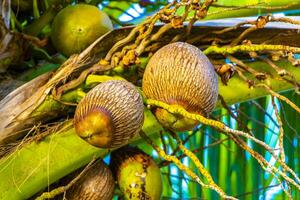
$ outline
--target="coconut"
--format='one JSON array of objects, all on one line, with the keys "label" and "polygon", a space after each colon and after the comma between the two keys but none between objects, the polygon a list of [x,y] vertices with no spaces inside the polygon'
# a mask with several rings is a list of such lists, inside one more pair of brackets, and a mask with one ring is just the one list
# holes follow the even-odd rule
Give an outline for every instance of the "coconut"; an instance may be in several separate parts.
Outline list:
[{"label": "coconut", "polygon": [[113,29],[112,23],[107,14],[100,10],[95,6],[90,5],[86,4],[77,4],[68,6],[59,12],[54,19],[52,26],[51,36],[52,42],[55,48],[64,55],[69,56],[75,53],[79,53],[83,50],[98,38],[109,31]]},{"label": "coconut", "polygon": [[124,195],[125,199],[138,200],[142,199],[146,200],[159,200],[161,196],[162,190],[162,180],[160,170],[159,168],[151,157],[140,150],[141,149],[130,147],[124,147],[113,152],[112,151],[110,166],[116,179],[121,191]]},{"label": "coconut", "polygon": [[144,115],[143,114],[144,108],[142,98],[134,85],[126,81],[120,80],[112,80],[100,84],[88,92],[86,96],[81,100],[76,109],[74,119],[75,132],[82,138],[91,144],[98,147],[105,148],[115,148],[127,144],[130,139],[138,132],[139,132],[143,124]]},{"label": "coconut", "polygon": [[[167,45],[158,50],[150,59],[146,67],[143,78],[142,89],[147,98],[158,100],[170,104],[175,104],[181,106],[189,112],[206,116],[215,108],[218,96],[218,79],[213,66],[209,60],[200,49],[187,43],[179,42],[175,42]],[[191,119],[186,118],[179,115],[175,115],[170,113],[165,110],[159,108],[155,110],[155,114],[159,121],[166,127],[178,131],[182,131],[189,130],[195,126],[197,122]]]},{"label": "coconut", "polygon": [[99,160],[95,162],[81,178],[67,191],[66,196],[68,200],[99,200],[97,199],[106,200],[111,200],[113,196],[115,183],[111,170],[104,164],[102,160]]}]

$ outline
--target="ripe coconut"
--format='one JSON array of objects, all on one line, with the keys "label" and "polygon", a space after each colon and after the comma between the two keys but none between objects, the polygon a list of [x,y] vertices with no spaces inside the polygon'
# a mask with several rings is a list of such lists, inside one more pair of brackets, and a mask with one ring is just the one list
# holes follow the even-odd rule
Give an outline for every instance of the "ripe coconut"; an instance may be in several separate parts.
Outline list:
[{"label": "ripe coconut", "polygon": [[[213,66],[207,57],[196,47],[187,43],[179,42],[175,42],[167,45],[158,50],[150,59],[146,67],[143,78],[142,89],[147,98],[162,101],[169,104],[175,104],[181,106],[188,111],[192,113],[200,114],[204,116],[208,115],[214,108],[216,104],[218,96],[218,79]],[[176,131],[182,131],[189,130],[195,126],[197,122],[193,120],[177,115],[172,114],[163,109],[158,108],[154,111],[156,116],[162,125]]]},{"label": "ripe coconut", "polygon": [[140,150],[140,149],[126,146],[128,147],[123,147],[117,150],[112,152],[110,166],[116,179],[121,191],[124,195],[124,199],[138,200],[142,199],[146,200],[159,200],[161,196],[162,190],[162,180],[160,170],[159,168],[151,157]]},{"label": "ripe coconut", "polygon": [[105,148],[112,148],[119,147],[128,143],[128,142],[141,128],[143,124],[144,114],[144,108],[142,98],[134,85],[126,81],[120,80],[112,80],[100,84],[88,92],[86,96],[81,100],[76,109],[74,119],[74,125],[76,133],[82,138],[91,144],[98,147]]},{"label": "ripe coconut", "polygon": [[105,200],[111,200],[113,196],[115,183],[111,170],[104,164],[102,160],[99,160],[95,162],[81,178],[67,191],[66,196],[68,200],[100,200],[98,199]]},{"label": "ripe coconut", "polygon": [[64,55],[69,56],[75,53],[79,53],[83,50],[98,38],[109,31],[113,29],[112,23],[107,14],[100,10],[95,6],[90,5],[86,4],[77,4],[68,6],[59,12],[54,19],[52,26],[51,36],[52,42],[56,49]]}]

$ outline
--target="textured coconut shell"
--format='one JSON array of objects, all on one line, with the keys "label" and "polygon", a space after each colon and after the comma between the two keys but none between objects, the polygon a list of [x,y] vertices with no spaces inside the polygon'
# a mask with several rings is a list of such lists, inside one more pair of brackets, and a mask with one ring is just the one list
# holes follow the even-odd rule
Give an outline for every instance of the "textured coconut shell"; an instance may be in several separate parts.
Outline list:
[{"label": "textured coconut shell", "polygon": [[141,151],[140,149],[132,147],[124,147],[112,152],[110,166],[117,181],[121,191],[123,192],[125,199],[140,200],[138,199],[151,200],[159,200],[161,196],[162,190],[162,180],[160,170],[159,168],[150,156]]},{"label": "textured coconut shell", "polygon": [[[76,133],[94,146],[105,148],[115,148],[127,144],[130,139],[142,128],[144,116],[143,113],[144,108],[142,98],[133,84],[126,81],[115,80],[105,82],[98,85],[90,91],[88,93],[79,103],[75,112],[74,122]],[[88,135],[83,133],[86,128]],[[103,139],[105,141],[99,141]]]},{"label": "textured coconut shell", "polygon": [[115,184],[114,179],[112,173],[108,167],[104,164],[102,160],[99,160],[91,166],[91,167],[67,192],[67,199],[70,200],[111,200],[113,196],[114,192],[114,188]]},{"label": "textured coconut shell", "polygon": [[165,46],[160,49],[152,56],[147,65],[144,73],[142,89],[147,98],[159,100],[171,104],[178,104],[182,106],[187,110],[191,112],[206,115],[214,109],[218,95],[218,80],[213,66],[205,55],[196,47],[187,43],[179,42],[172,43]]}]

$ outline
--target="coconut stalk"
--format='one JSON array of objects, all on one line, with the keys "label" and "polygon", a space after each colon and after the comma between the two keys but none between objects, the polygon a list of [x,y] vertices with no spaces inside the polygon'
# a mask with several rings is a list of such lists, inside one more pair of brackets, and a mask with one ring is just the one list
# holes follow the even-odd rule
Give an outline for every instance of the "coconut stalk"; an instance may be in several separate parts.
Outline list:
[{"label": "coconut stalk", "polygon": [[273,1],[267,0],[252,0],[254,1],[242,0],[238,1],[232,0],[219,0],[211,6],[205,19],[216,19],[227,18],[253,16],[272,13],[277,12],[281,12],[295,10],[299,9],[300,4],[299,0],[292,1],[288,0],[277,0]]},{"label": "coconut stalk", "polygon": [[[0,192],[0,198],[19,199],[28,198],[47,187],[47,186],[65,176],[75,170],[85,165],[94,157],[103,157],[110,151],[103,149],[95,148],[85,142],[76,135],[71,122],[67,122],[62,130],[53,133],[39,142],[32,142],[23,144],[11,154],[5,157],[0,160]],[[225,87],[219,80],[219,85],[220,93],[228,104],[232,104],[249,100],[267,95],[268,91],[261,88],[250,88],[246,82],[237,77],[233,77]],[[248,65],[254,68],[270,72],[274,78],[264,81],[276,91],[285,91],[293,88],[293,86],[283,81],[278,80],[278,75],[271,70],[266,63],[257,61]],[[158,134],[162,129],[160,125],[150,111],[145,109],[145,121],[143,127],[143,131],[148,135]],[[295,78],[300,81],[300,70],[287,62],[280,61],[275,64],[282,67],[294,74]],[[101,82],[110,78],[107,76],[90,75],[85,82],[88,85]],[[72,98],[77,101],[83,96],[82,92],[70,91]],[[140,138],[138,135],[131,142],[139,142]],[[48,107],[52,103],[56,104],[57,102],[48,101]],[[110,77],[113,79],[119,79],[119,77]]]}]

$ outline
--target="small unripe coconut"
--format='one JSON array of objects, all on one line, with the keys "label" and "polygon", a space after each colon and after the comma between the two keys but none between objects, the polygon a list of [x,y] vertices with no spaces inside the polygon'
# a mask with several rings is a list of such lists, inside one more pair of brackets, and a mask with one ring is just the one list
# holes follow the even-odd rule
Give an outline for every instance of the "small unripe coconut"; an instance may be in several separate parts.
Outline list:
[{"label": "small unripe coconut", "polygon": [[106,148],[112,148],[119,147],[128,143],[129,140],[138,132],[139,132],[143,124],[144,114],[144,108],[142,98],[134,85],[126,81],[120,80],[112,80],[100,84],[88,92],[86,96],[81,100],[76,109],[74,119],[74,124],[75,130],[78,135],[89,143],[97,147]]},{"label": "small unripe coconut", "polygon": [[86,4],[77,4],[68,6],[59,12],[54,19],[52,26],[51,36],[52,42],[56,49],[64,55],[69,56],[75,53],[79,53],[87,47],[99,37],[113,29],[112,23],[107,14],[100,10],[95,6],[90,5]]},{"label": "small unripe coconut", "polygon": [[[213,66],[209,60],[200,49],[187,43],[179,42],[175,42],[167,45],[158,50],[151,58],[148,63],[144,72],[142,88],[144,93],[147,98],[162,101],[169,104],[175,104],[181,106],[189,112],[206,116],[213,110],[216,104],[218,96],[218,79]],[[189,130],[195,126],[197,122],[191,119],[169,113],[165,110],[159,108],[155,110],[155,114],[158,119],[164,126],[177,131],[182,131]]]},{"label": "small unripe coconut", "polygon": [[111,171],[103,162],[102,160],[99,160],[91,166],[88,170],[67,192],[66,196],[68,200],[100,200],[98,199],[105,200],[110,200],[113,198],[115,182]]},{"label": "small unripe coconut", "polygon": [[129,147],[124,147],[112,152],[110,166],[116,179],[121,191],[124,195],[125,199],[138,200],[142,199],[147,200],[159,200],[161,196],[162,190],[162,180],[160,170],[152,158],[137,148]]}]

